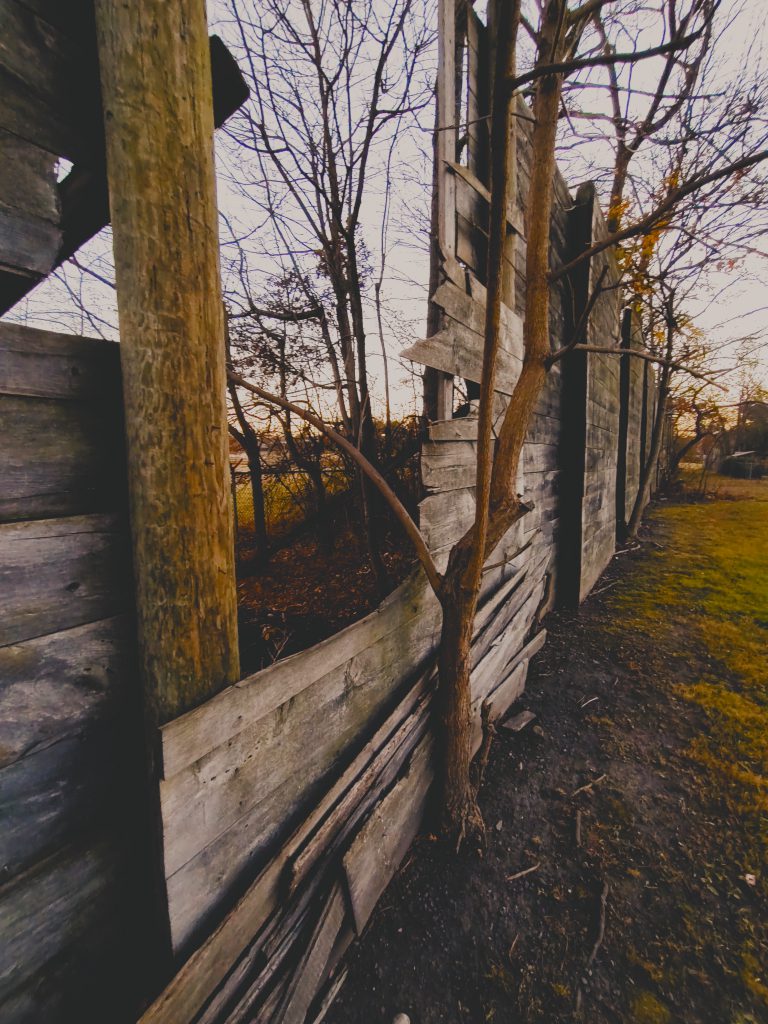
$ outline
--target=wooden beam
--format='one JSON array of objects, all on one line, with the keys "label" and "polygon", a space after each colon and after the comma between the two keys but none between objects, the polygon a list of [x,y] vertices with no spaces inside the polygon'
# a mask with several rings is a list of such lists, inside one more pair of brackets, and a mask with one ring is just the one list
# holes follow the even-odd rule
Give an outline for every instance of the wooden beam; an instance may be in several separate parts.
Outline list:
[{"label": "wooden beam", "polygon": [[[22,274],[14,263],[15,271],[0,269],[0,315],[8,311],[37,285],[45,274],[52,273],[110,221],[108,188],[102,145],[99,132],[99,141],[92,144],[96,154],[85,161],[78,161],[70,173],[56,186],[60,215],[55,220],[59,237],[48,265],[36,273]],[[233,57],[219,37],[212,35],[209,40],[213,89],[213,110],[215,127],[220,127],[247,99],[249,90]],[[0,190],[3,178],[0,170]],[[0,206],[5,197],[0,194]],[[50,156],[51,161],[55,164],[55,158]]]},{"label": "wooden beam", "polygon": [[127,5],[114,0],[96,0],[96,18],[119,315],[138,631],[147,713],[151,725],[162,724],[208,699],[239,676],[233,536],[228,469],[224,344],[213,151],[213,115],[210,56],[204,0],[184,0],[171,4],[156,0]]}]

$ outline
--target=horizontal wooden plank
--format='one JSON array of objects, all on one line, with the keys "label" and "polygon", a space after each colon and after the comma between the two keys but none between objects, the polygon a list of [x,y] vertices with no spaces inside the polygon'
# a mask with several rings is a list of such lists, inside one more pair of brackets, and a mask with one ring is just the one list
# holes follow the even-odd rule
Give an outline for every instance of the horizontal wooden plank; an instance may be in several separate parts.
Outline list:
[{"label": "horizontal wooden plank", "polygon": [[[295,697],[286,712],[278,710],[212,752],[206,758],[161,784],[166,866],[171,919],[175,946],[184,946],[202,917],[228,892],[232,891],[254,860],[281,839],[301,811],[351,752],[404,680],[430,655],[436,642],[435,628],[420,620],[411,632],[390,634],[378,644],[328,676],[321,687]],[[325,724],[321,735],[316,728],[319,717]]]},{"label": "horizontal wooden plank", "polygon": [[[25,874],[0,887],[0,1016],[7,1020],[2,1008],[10,997],[31,978],[56,959],[75,955],[77,945],[87,942],[93,952],[113,941],[121,886],[126,881],[120,871],[117,850],[105,841],[96,844],[69,848]],[[72,982],[79,982],[78,1004],[84,1012],[90,1000],[81,969],[73,970]],[[92,969],[102,961],[98,953],[92,962]]]},{"label": "horizontal wooden plank", "polygon": [[[27,754],[0,770],[0,819],[4,823],[0,835],[0,857],[5,879],[14,877],[96,823],[113,817],[116,803],[124,803],[123,787],[118,784],[118,777],[129,756],[127,737],[118,719],[95,723],[78,733],[61,737]],[[138,726],[138,716],[126,716],[124,720]],[[136,727],[134,740],[139,740],[140,732]]]},{"label": "horizontal wooden plank", "polygon": [[361,936],[376,903],[394,875],[417,833],[423,817],[429,790],[434,774],[432,759],[433,743],[431,737],[426,737],[415,751],[406,774],[383,799],[358,834],[343,859],[344,872],[357,934]]},{"label": "horizontal wooden plank", "polygon": [[60,213],[56,177],[57,158],[50,153],[0,128],[0,209],[11,211],[46,221],[52,225],[59,225]]},{"label": "horizontal wooden plank", "polygon": [[128,546],[126,527],[114,515],[91,515],[0,525],[0,645],[20,643],[25,640],[112,616],[124,610],[129,601]]},{"label": "horizontal wooden plank", "polygon": [[471,442],[452,442],[444,443],[426,442],[422,445],[421,464],[422,483],[430,491],[445,491],[475,486],[476,468],[477,458],[476,453],[477,445]]},{"label": "horizontal wooden plank", "polygon": [[0,267],[39,277],[47,275],[55,266],[62,239],[62,233],[58,226],[36,216],[0,207]]},{"label": "horizontal wooden plank", "polygon": [[[391,633],[324,676],[310,692],[295,696],[289,708],[276,710],[248,725],[194,764],[161,783],[161,802],[166,839],[165,860],[167,874],[172,874],[258,803],[262,802],[300,771],[301,777],[295,779],[297,792],[305,791],[335,764],[358,735],[364,735],[376,712],[419,667],[435,646],[440,611],[436,607],[430,616],[424,616]],[[322,737],[317,735],[318,715],[326,722]]]},{"label": "horizontal wooden plank", "polygon": [[42,858],[57,845],[125,803],[120,794],[127,782],[126,765],[134,763],[131,745],[140,735],[132,629],[125,618],[109,620],[0,649],[0,819],[0,861],[7,879]]},{"label": "horizontal wooden plank", "polygon": [[[439,286],[432,297],[432,301],[442,308],[451,318],[460,322],[473,331],[479,336],[481,346],[485,328],[485,290],[481,293],[474,284],[476,295],[470,294],[464,289],[459,288],[451,282],[446,282]],[[504,330],[502,343],[504,348],[517,355],[522,356],[522,335],[523,327],[521,319],[514,311],[502,303],[501,310],[501,320]]]},{"label": "horizontal wooden plank", "polygon": [[[474,344],[467,344],[466,339],[460,336],[458,331],[453,327],[442,330],[428,339],[420,340],[400,353],[403,358],[479,383],[482,376],[482,346]],[[497,365],[496,390],[510,395],[519,376],[522,363],[520,359],[505,350],[500,350]]]},{"label": "horizontal wooden plank", "polygon": [[[0,113],[0,127],[57,155],[73,159],[87,152],[99,137],[99,86],[95,47],[88,45],[92,37],[76,21],[66,32],[16,0],[3,0],[0,4],[0,92],[4,100]],[[86,16],[87,8],[81,7],[79,13]]]},{"label": "horizontal wooden plank", "polygon": [[424,499],[419,506],[419,523],[421,531],[431,551],[443,551],[458,540],[472,523],[475,512],[474,488],[466,488],[443,493],[439,492]]},{"label": "horizontal wooden plank", "polygon": [[136,688],[135,643],[132,620],[126,616],[119,616],[0,648],[0,768],[63,738],[77,735],[104,716],[116,714],[130,691]]},{"label": "horizontal wooden plank", "polygon": [[275,709],[393,631],[403,627],[430,607],[434,607],[435,600],[423,575],[417,572],[388,596],[374,612],[309,650],[285,659],[247,678],[223,691],[200,708],[186,714],[165,726],[162,731],[164,777],[169,778]]},{"label": "horizontal wooden plank", "polygon": [[119,344],[110,342],[42,330],[4,321],[0,326],[0,394],[67,399],[96,399],[115,408],[120,402]]},{"label": "horizontal wooden plank", "polygon": [[0,497],[0,522],[46,518],[118,509],[123,502],[125,467],[123,459],[123,437],[118,409],[87,403],[4,395],[0,394],[0,478],[4,482]]},{"label": "horizontal wooden plank", "polygon": [[464,441],[473,441],[477,440],[478,422],[477,416],[466,416],[453,419],[436,421],[429,425],[429,439],[435,442]]}]

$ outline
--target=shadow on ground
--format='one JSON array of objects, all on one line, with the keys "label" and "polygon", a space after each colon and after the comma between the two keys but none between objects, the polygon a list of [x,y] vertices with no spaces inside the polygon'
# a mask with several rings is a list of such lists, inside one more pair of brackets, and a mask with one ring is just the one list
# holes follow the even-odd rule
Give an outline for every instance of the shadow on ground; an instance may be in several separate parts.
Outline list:
[{"label": "shadow on ground", "polygon": [[734,489],[722,484],[718,501],[662,502],[654,508],[643,547],[617,555],[593,595],[577,613],[557,613],[548,618],[549,641],[532,667],[526,694],[516,707],[534,710],[538,721],[519,735],[499,730],[481,797],[488,833],[487,849],[465,848],[457,857],[428,835],[419,838],[408,861],[384,896],[362,941],[350,953],[347,983],[327,1019],[331,1024],[390,1023],[397,1012],[407,1012],[412,1022],[630,1022],[634,1024],[757,1024],[768,1018],[768,481]]}]

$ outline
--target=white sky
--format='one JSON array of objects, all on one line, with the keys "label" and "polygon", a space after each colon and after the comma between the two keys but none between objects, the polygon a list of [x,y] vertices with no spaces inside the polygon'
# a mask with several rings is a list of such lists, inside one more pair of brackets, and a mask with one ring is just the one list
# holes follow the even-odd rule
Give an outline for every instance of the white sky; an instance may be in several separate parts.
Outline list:
[{"label": "white sky", "polygon": [[[428,259],[418,218],[427,216],[431,176],[428,153],[432,112],[426,112],[422,119],[422,140],[418,144],[416,129],[393,170],[394,202],[388,240],[387,271],[384,282],[387,310],[385,329],[395,387],[393,395],[398,411],[411,411],[420,404],[419,381],[414,382],[407,366],[397,367],[397,352],[424,332]],[[720,343],[752,333],[768,345],[768,294],[766,288],[768,256],[752,254],[729,272],[716,270],[698,302],[697,324]],[[33,325],[115,336],[114,294],[94,280],[70,271],[66,275],[71,287],[81,290],[91,318],[84,317],[60,283],[51,280],[37,289],[13,314]],[[766,64],[766,5],[765,0],[725,0],[726,12],[738,15],[718,42],[724,57],[724,75],[738,79],[747,64],[752,71],[756,63]],[[230,221],[242,221],[250,213],[226,179],[228,142],[220,135],[216,143],[220,169],[219,198],[222,211]],[[79,255],[80,260],[108,278],[112,275],[109,234],[94,240]],[[377,264],[382,201],[375,189],[365,208],[365,236],[373,262]],[[382,369],[375,323],[370,309],[368,322],[370,362],[374,393],[380,397]],[[232,44],[232,28],[222,16],[224,0],[209,0],[211,27]],[[768,382],[768,362],[764,346],[756,370]],[[639,72],[653,78],[652,67]],[[763,240],[759,248],[766,250],[768,240]],[[568,181],[573,188],[579,181]]]}]

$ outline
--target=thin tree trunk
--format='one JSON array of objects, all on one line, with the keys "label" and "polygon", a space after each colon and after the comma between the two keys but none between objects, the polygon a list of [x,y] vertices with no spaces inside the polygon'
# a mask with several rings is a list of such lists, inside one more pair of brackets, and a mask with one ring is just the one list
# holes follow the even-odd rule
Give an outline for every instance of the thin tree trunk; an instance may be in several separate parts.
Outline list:
[{"label": "thin tree trunk", "polygon": [[[253,503],[254,523],[254,532],[257,548],[257,562],[262,565],[267,565],[269,556],[269,540],[266,522],[262,467],[261,463],[259,438],[246,417],[235,386],[231,384],[227,388],[240,428],[239,432],[230,425],[230,432],[245,451],[248,463]],[[229,356],[229,340],[227,335],[227,352]]]},{"label": "thin tree trunk", "polygon": [[643,468],[638,492],[627,527],[627,539],[631,540],[635,538],[641,521],[643,512],[651,496],[651,487],[657,467],[663,440],[664,426],[672,371],[671,362],[676,329],[675,310],[675,291],[670,291],[663,304],[666,332],[664,351],[665,361],[662,365],[659,382],[658,399],[651,439],[649,455]]},{"label": "thin tree trunk", "polygon": [[440,806],[443,830],[460,846],[467,834],[484,831],[483,821],[471,781],[470,768],[472,757],[472,715],[470,682],[471,664],[471,644],[479,590],[465,590],[459,572],[453,572],[445,581],[441,596],[443,616],[438,663],[437,724],[439,777],[441,785]]},{"label": "thin tree trunk", "polygon": [[351,433],[352,428],[344,393],[344,389],[336,352],[332,341],[327,319],[325,312],[321,310],[320,321],[322,335],[331,366],[334,383],[340,414],[342,427],[347,434]]},{"label": "thin tree trunk", "polygon": [[392,429],[388,358],[383,328],[381,304],[381,291],[382,283],[380,279],[375,286],[375,299],[378,329],[384,372],[385,406],[385,433],[387,444],[391,449]]},{"label": "thin tree trunk", "polygon": [[[357,354],[358,382],[360,398],[360,448],[363,455],[375,466],[379,466],[376,432],[373,418],[368,384],[366,342],[361,286],[357,260],[356,244],[352,228],[345,237],[348,268],[349,299]],[[390,589],[390,578],[381,554],[383,530],[383,502],[378,491],[367,478],[361,475],[360,480],[367,540],[371,565],[376,579],[378,594],[382,599]]]},{"label": "thin tree trunk", "polygon": [[511,105],[513,101],[504,83],[514,75],[519,2],[514,1],[499,22],[500,39],[497,52],[491,133],[491,200],[488,254],[485,336],[478,430],[478,449],[475,520],[472,528],[451,552],[440,597],[443,612],[437,701],[440,748],[441,807],[444,830],[460,844],[469,832],[484,829],[469,771],[472,754],[472,725],[470,680],[472,636],[487,542],[492,463],[492,434],[496,365],[500,341],[504,246],[506,234],[506,215],[511,187],[510,163]]},{"label": "thin tree trunk", "polygon": [[254,524],[254,532],[257,549],[257,564],[261,567],[265,567],[269,561],[269,541],[266,521],[265,500],[263,485],[263,477],[259,446],[251,448],[250,442],[246,437],[246,451],[248,463],[253,506]]}]

